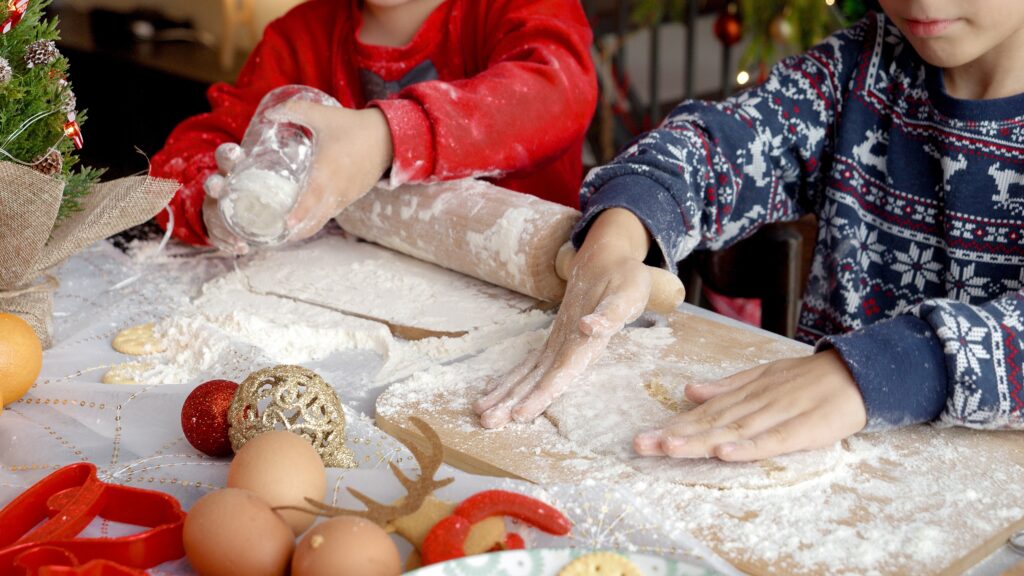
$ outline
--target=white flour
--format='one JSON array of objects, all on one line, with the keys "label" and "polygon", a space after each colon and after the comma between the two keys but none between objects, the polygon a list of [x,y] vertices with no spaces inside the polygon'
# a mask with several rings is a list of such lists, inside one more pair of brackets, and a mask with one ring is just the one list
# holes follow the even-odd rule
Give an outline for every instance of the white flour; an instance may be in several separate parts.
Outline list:
[{"label": "white flour", "polygon": [[257,348],[256,358],[277,363],[301,364],[323,359],[340,350],[361,349],[370,350],[387,357],[392,341],[391,335],[385,326],[280,297],[254,294],[245,287],[244,278],[237,272],[232,272],[207,284],[201,296],[193,301],[192,308],[158,322],[154,331],[167,347],[165,352],[145,359],[153,367],[139,374],[138,381],[152,384],[177,384],[191,382],[202,376],[212,376],[232,362],[232,357],[249,348]]},{"label": "white flour", "polygon": [[531,219],[536,217],[535,211],[525,207],[509,209],[491,228],[482,233],[467,232],[466,237],[473,256],[481,262],[498,262],[505,268],[506,276],[513,283],[520,284],[527,273],[527,262],[526,253],[521,249],[535,233],[534,223]]},{"label": "white flour", "polygon": [[[327,237],[304,246],[300,254],[287,250],[268,252],[246,261],[239,269],[207,282],[186,309],[156,323],[155,332],[168,348],[163,353],[147,357],[136,380],[149,384],[181,384],[212,377],[244,376],[258,363],[306,364],[327,359],[343,351],[364,350],[377,354],[384,364],[366,385],[377,386],[399,379],[425,367],[470,355],[507,337],[548,324],[552,314],[531,308],[534,301],[445,270],[395,254],[382,248],[337,237]],[[412,324],[425,319],[428,327],[450,328],[469,332],[460,338],[436,337],[411,342],[394,338],[385,324],[351,316],[331,308],[339,308]],[[250,285],[251,277],[262,282],[261,287],[288,295],[263,294]]]},{"label": "white flour", "polygon": [[266,252],[246,264],[244,271],[252,289],[257,292],[285,296],[343,311],[353,312],[407,326],[413,326],[448,332],[471,331],[512,322],[534,306],[535,301],[489,284],[389,250],[375,245],[334,236],[322,238],[299,247]]},{"label": "white flour", "polygon": [[[544,342],[546,331],[536,331],[504,342],[469,360],[448,366],[437,366],[390,387],[378,403],[378,413],[388,417],[411,405],[425,406],[425,410],[460,414],[450,424],[465,435],[467,446],[453,445],[455,450],[485,449],[490,443],[473,444],[487,435],[515,433],[529,478],[543,483],[576,480],[612,486],[636,497],[638,506],[660,511],[665,533],[684,532],[712,543],[733,562],[777,573],[879,574],[935,573],[980,543],[979,535],[987,536],[1024,516],[1024,505],[1010,497],[1024,481],[1024,468],[1006,461],[982,466],[988,456],[981,441],[972,446],[975,431],[921,427],[884,434],[855,436],[836,449],[791,455],[755,464],[728,464],[713,460],[683,460],[635,458],[628,447],[632,432],[661,420],[666,410],[643,393],[638,372],[660,372],[671,400],[681,400],[681,388],[669,386],[675,373],[669,366],[639,362],[619,364],[611,358],[554,403],[549,412],[558,427],[542,418],[530,424],[514,424],[502,431],[481,431],[468,405],[494,376],[506,372]],[[666,341],[664,328],[634,329],[625,340],[647,344]],[[695,369],[713,379],[736,368],[716,363]],[[558,454],[558,470],[549,454]]]},{"label": "white flour", "polygon": [[[659,349],[645,347],[650,342],[666,342],[667,327],[627,329],[624,341],[630,344],[616,348],[616,357],[604,357],[551,405],[547,412],[547,420],[542,418],[527,426],[545,432],[546,449],[556,449],[581,456],[578,465],[585,469],[591,468],[595,457],[608,462],[606,469],[611,475],[627,477],[641,474],[653,480],[719,488],[728,487],[765,488],[796,483],[823,475],[841,463],[840,448],[784,456],[757,463],[725,463],[714,460],[673,460],[637,457],[632,450],[632,439],[635,433],[659,426],[673,414],[644,387],[654,382],[666,403],[677,411],[689,405],[683,398],[685,383],[692,380],[695,367],[660,360]],[[501,342],[476,357],[457,364],[434,367],[392,387],[378,403],[378,409],[386,415],[403,406],[443,404],[437,410],[452,409],[469,414],[469,403],[482,394],[488,383],[521,363],[546,340],[546,331],[537,331]],[[718,364],[695,369],[707,379],[728,375],[739,367]],[[481,430],[472,415],[459,423],[464,431]],[[537,446],[523,446],[524,454],[537,450]]]},{"label": "white flour", "polygon": [[269,242],[282,238],[285,233],[286,217],[298,198],[299,188],[295,182],[274,172],[261,169],[253,168],[232,175],[226,183],[227,193],[220,201],[220,208],[225,219],[247,238],[256,242]]}]

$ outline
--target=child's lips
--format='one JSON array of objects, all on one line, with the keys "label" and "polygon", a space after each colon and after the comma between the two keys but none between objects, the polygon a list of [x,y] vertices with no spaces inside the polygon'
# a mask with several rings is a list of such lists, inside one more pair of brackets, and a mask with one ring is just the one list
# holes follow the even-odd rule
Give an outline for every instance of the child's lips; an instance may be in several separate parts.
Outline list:
[{"label": "child's lips", "polygon": [[939,36],[955,23],[959,21],[958,19],[945,19],[923,20],[906,19],[906,23],[910,33],[915,36],[925,38]]}]

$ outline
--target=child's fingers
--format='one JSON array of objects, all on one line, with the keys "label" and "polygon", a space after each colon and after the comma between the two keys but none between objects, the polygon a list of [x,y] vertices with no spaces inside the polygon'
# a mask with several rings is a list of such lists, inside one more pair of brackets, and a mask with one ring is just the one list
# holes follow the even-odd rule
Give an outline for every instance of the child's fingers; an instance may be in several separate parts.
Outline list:
[{"label": "child's fingers", "polygon": [[539,363],[540,354],[533,354],[507,374],[493,380],[485,393],[473,403],[473,409],[479,415],[490,409],[508,394],[512,387],[534,370]]},{"label": "child's fingers", "polygon": [[220,212],[217,200],[208,195],[203,201],[202,212],[203,221],[210,244],[225,252],[236,255],[245,255],[250,247],[242,240],[234,235],[228,228]]},{"label": "child's fingers", "polygon": [[291,232],[291,239],[300,239],[311,234],[309,229],[319,229],[317,223],[321,220],[320,224],[325,223],[334,214],[322,219],[318,213],[325,211],[324,201],[326,192],[325,183],[321,175],[323,171],[318,165],[320,159],[316,159],[311,168],[310,176],[305,189],[301,191],[294,206],[287,216],[287,227]]},{"label": "child's fingers", "polygon": [[480,421],[483,427],[489,429],[499,428],[509,423],[514,419],[512,410],[523,398],[529,394],[533,386],[541,376],[541,371],[537,369],[511,389],[505,397],[501,399],[492,407],[481,414]]},{"label": "child's fingers", "polygon": [[655,430],[637,434],[634,438],[633,443],[634,451],[641,456],[663,456],[664,452],[661,449],[661,440],[662,436],[660,431]]},{"label": "child's fingers", "polygon": [[482,427],[486,429],[496,429],[504,426],[512,421],[511,410],[504,402],[489,409],[480,415],[480,422]]},{"label": "child's fingers", "polygon": [[543,375],[529,393],[512,411],[512,418],[518,422],[529,422],[541,415],[550,405],[552,401],[564,392],[599,354],[607,344],[607,339],[589,338],[581,342],[577,340],[562,346],[550,367],[543,371]]},{"label": "child's fingers", "polygon": [[725,444],[740,442],[757,436],[797,415],[797,411],[784,409],[778,410],[773,407],[765,407],[764,409],[753,411],[740,418],[725,423],[721,426],[707,429],[694,433],[684,434],[672,429],[662,431],[660,449],[666,455],[677,458],[699,458],[714,456],[718,447]]},{"label": "child's fingers", "polygon": [[219,200],[223,194],[225,186],[225,178],[220,174],[211,174],[204,182],[203,186],[207,196],[213,199]]},{"label": "child's fingers", "polygon": [[[702,433],[708,430],[727,427],[735,427],[739,421],[747,416],[766,409],[768,400],[763,397],[757,398],[739,398],[734,402],[730,401],[720,406],[714,406],[715,410],[710,411],[698,416],[692,416],[688,412],[675,417],[660,429],[665,434],[676,436],[688,436]],[[744,431],[737,428],[738,433]]]},{"label": "child's fingers", "polygon": [[237,164],[244,156],[244,152],[239,144],[231,142],[227,142],[219,145],[215,151],[215,159],[218,169],[221,174],[228,174],[232,172]]},{"label": "child's fingers", "polygon": [[500,388],[506,380],[504,376],[502,377],[492,376],[487,378],[487,383],[481,395],[473,402],[472,406],[475,412],[478,414],[490,407],[481,403],[482,399],[490,395]]},{"label": "child's fingers", "polygon": [[506,425],[513,419],[512,410],[522,399],[528,395],[550,367],[550,360],[546,359],[551,355],[545,354],[536,367],[523,378],[513,384],[506,394],[493,406],[481,414],[480,419],[481,425],[486,428],[496,428]]},{"label": "child's fingers", "polygon": [[728,391],[734,390],[759,378],[765,373],[769,364],[763,364],[712,382],[689,384],[684,391],[686,398],[693,402],[701,404]]},{"label": "child's fingers", "polygon": [[806,436],[810,427],[807,417],[802,415],[778,424],[749,439],[721,444],[715,450],[715,456],[724,461],[749,461],[758,460],[805,449],[808,445]]},{"label": "child's fingers", "polygon": [[347,204],[339,204],[338,199],[346,197],[345,184],[334,179],[337,168],[329,164],[338,161],[329,146],[319,150],[314,157],[305,188],[300,192],[295,205],[287,217],[287,225],[291,233],[291,239],[300,239],[310,236],[320,230],[328,221],[339,213]]},{"label": "child's fingers", "polygon": [[531,389],[529,394],[512,410],[512,419],[518,422],[531,422],[547,410],[551,403],[565,391],[580,374],[580,370],[554,367],[546,372],[543,378]]},{"label": "child's fingers", "polygon": [[266,117],[270,120],[276,122],[288,122],[304,126],[316,134],[321,127],[325,111],[331,107],[308,101],[292,99],[267,111]]}]

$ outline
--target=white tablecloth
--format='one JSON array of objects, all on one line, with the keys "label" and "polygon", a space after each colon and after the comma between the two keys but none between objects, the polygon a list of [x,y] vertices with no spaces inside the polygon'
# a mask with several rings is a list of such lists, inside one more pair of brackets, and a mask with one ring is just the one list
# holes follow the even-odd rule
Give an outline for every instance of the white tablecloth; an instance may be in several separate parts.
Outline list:
[{"label": "white tablecloth", "polygon": [[[0,414],[0,505],[5,504],[35,482],[64,465],[81,461],[94,462],[103,481],[162,491],[175,496],[187,510],[201,495],[224,486],[229,460],[206,457],[192,448],[181,435],[180,408],[194,385],[211,378],[243,379],[249,372],[273,363],[257,348],[241,345],[235,348],[230,361],[179,385],[106,385],[99,381],[110,366],[132,359],[111,349],[112,337],[125,327],[156,321],[185,308],[207,280],[231,270],[232,261],[173,244],[154,254],[155,242],[143,246],[131,257],[106,242],[100,242],[71,259],[57,271],[62,284],[55,297],[55,346],[45,352],[43,370],[34,388]],[[485,488],[502,487],[533,494],[560,507],[576,524],[571,538],[557,539],[527,532],[527,544],[641,550],[702,563],[726,573],[732,570],[689,535],[665,533],[658,511],[643,507],[631,495],[614,487],[591,483],[569,486],[537,486],[470,474],[445,466],[439,474],[457,479],[441,495],[457,500]],[[356,452],[360,468],[352,470],[329,469],[329,493],[335,503],[354,506],[343,488],[351,485],[380,499],[395,499],[403,492],[386,467],[393,460],[406,469],[413,460],[402,446],[375,427],[369,415],[379,388],[366,387],[384,361],[371,351],[353,350],[307,366],[321,373],[339,393],[347,411],[349,446]],[[132,529],[97,520],[86,532],[91,535],[128,533]],[[159,566],[153,574],[187,574],[192,572],[184,559]]]}]

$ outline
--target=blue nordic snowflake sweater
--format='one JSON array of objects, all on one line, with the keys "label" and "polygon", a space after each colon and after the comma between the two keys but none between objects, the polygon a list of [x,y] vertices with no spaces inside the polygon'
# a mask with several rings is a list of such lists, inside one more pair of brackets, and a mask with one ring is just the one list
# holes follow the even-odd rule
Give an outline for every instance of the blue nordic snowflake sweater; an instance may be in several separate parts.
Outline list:
[{"label": "blue nordic snowflake sweater", "polygon": [[932,421],[983,428],[1024,428],[1024,394],[1022,390],[1024,287],[1024,95],[985,101],[958,100],[945,93],[941,71],[924,63],[894,25],[882,15],[870,15],[854,27],[834,35],[809,52],[780,62],[763,84],[721,103],[687,102],[678,107],[659,128],[640,137],[612,163],[591,172],[583,186],[584,217],[573,238],[580,243],[588,225],[603,209],[626,207],[644,222],[656,242],[649,260],[672,269],[694,249],[720,249],[752,233],[762,223],[795,219],[808,211],[817,215],[819,224],[812,268],[802,307],[798,338],[838,349],[860,387],[871,427]]}]

